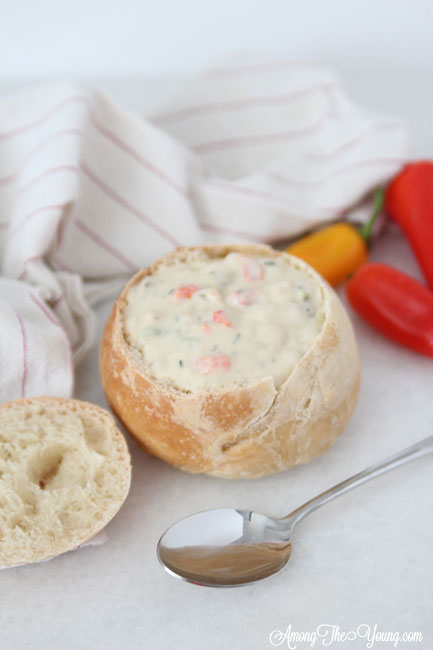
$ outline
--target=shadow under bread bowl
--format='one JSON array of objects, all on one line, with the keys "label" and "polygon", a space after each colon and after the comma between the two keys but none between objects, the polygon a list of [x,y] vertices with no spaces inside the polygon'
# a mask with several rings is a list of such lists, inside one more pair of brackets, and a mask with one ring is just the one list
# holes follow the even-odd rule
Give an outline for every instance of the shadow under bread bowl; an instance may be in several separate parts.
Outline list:
[{"label": "shadow under bread bowl", "polygon": [[[343,431],[356,405],[360,381],[359,353],[351,322],[337,295],[315,271],[300,259],[262,245],[216,245],[176,249],[133,277],[119,296],[106,323],[100,350],[101,379],[109,405],[125,427],[146,450],[182,470],[227,478],[251,478],[272,474],[311,460],[325,451]],[[245,342],[243,356],[224,348],[228,333],[235,339],[238,332]],[[151,336],[147,327],[156,320],[162,336]],[[285,319],[289,310],[294,313],[293,328],[287,328]],[[185,381],[179,368],[189,368]],[[177,317],[181,324],[180,329],[172,326]],[[198,325],[204,329],[200,338],[197,334]],[[140,318],[144,319],[145,329],[140,328]]]},{"label": "shadow under bread bowl", "polygon": [[116,426],[111,414],[96,405],[77,400],[54,397],[37,397],[14,400],[0,406],[0,567],[20,565],[45,560],[74,549],[89,541],[104,528],[119,510],[128,493],[131,479],[131,462],[125,439]]}]

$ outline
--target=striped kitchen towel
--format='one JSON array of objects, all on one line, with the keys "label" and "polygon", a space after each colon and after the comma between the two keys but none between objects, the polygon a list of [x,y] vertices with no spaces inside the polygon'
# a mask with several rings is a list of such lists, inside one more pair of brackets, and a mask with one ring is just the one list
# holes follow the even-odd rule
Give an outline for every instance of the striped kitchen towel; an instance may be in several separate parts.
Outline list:
[{"label": "striped kitchen towel", "polygon": [[0,104],[0,330],[0,401],[43,394],[70,395],[73,389],[74,364],[81,359],[95,338],[91,306],[120,287],[130,274],[176,246],[221,242],[275,242],[345,214],[369,191],[395,174],[406,159],[406,132],[400,121],[376,115],[350,101],[336,76],[318,65],[264,60],[226,66],[209,71],[184,87],[181,95],[145,121],[97,92],[78,85],[64,84],[41,88],[3,100]]}]

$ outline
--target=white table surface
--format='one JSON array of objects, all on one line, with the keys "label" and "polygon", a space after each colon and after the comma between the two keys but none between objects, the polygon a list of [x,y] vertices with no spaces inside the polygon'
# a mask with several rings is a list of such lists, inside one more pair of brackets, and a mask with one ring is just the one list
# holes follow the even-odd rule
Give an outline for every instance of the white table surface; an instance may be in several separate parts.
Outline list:
[{"label": "white table surface", "polygon": [[[360,346],[363,376],[359,405],[344,434],[327,453],[309,464],[278,475],[252,481],[228,481],[182,473],[141,451],[129,440],[133,463],[132,490],[123,508],[107,528],[108,540],[103,546],[86,548],[38,565],[3,571],[0,575],[0,650],[64,650],[213,649],[256,650],[270,648],[269,635],[274,629],[313,633],[320,624],[334,625],[347,632],[363,624],[388,632],[422,631],[424,639],[421,643],[399,644],[399,648],[433,649],[433,572],[433,489],[432,456],[425,457],[348,493],[305,520],[296,530],[290,566],[277,576],[248,588],[215,590],[197,587],[171,578],[159,566],[155,552],[157,540],[166,527],[184,515],[215,506],[248,507],[279,516],[364,467],[432,433],[433,425],[433,361],[398,347],[373,332],[354,315],[353,320]],[[432,122],[433,88],[429,71],[350,71],[343,74],[352,93],[365,104],[406,118],[411,132],[413,156],[433,156]],[[166,92],[168,86],[160,80],[105,80],[95,84],[139,111]],[[420,278],[414,257],[397,229],[389,229],[374,246],[373,259],[389,262]],[[77,371],[76,397],[106,405],[98,377],[96,345]],[[366,648],[366,641],[360,639],[334,644],[330,648]],[[98,310],[100,330],[110,307],[107,303]],[[0,84],[1,95],[23,84]],[[393,644],[376,642],[372,647],[391,648]],[[290,647],[307,648],[312,644],[298,643]]]}]

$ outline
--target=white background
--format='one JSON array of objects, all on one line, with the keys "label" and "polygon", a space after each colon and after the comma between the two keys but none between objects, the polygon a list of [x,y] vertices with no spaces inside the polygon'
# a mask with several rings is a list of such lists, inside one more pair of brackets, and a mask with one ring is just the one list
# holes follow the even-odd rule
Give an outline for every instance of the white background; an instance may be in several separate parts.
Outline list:
[{"label": "white background", "polygon": [[399,68],[433,66],[433,0],[118,0],[4,0],[1,4],[0,33],[0,78],[34,77],[71,75],[84,77],[152,74],[192,71],[229,52],[248,49],[272,50],[296,58],[315,58],[345,68],[370,68],[374,67]]},{"label": "white background", "polygon": [[[180,516],[210,507],[233,505],[281,515],[362,468],[432,433],[433,418],[431,405],[432,361],[396,346],[353,317],[361,352],[363,378],[359,405],[345,433],[327,453],[306,466],[256,481],[225,481],[182,473],[131,445],[134,476],[131,493],[119,514],[107,528],[109,540],[103,547],[84,549],[41,564],[0,573],[0,650],[148,650],[267,650],[271,631],[292,625],[295,631],[314,631],[320,623],[336,624],[348,632],[364,622],[383,631],[423,631],[424,643],[397,646],[404,649],[429,650],[433,647],[431,578],[432,494],[431,456],[401,468],[333,502],[305,521],[297,531],[290,567],[270,581],[240,590],[205,590],[173,580],[162,572],[155,557],[155,545],[162,531]],[[44,78],[85,77],[134,109],[144,110],[170,80],[193,71],[233,51],[258,48],[299,59],[313,58],[333,66],[342,76],[352,95],[363,104],[406,118],[414,156],[433,156],[433,0],[298,0],[225,0],[121,1],[3,0],[0,12],[0,95]],[[420,278],[419,269],[405,240],[395,229],[379,240],[373,251],[373,258],[393,264]],[[76,396],[105,405],[97,370],[97,343],[78,371]],[[366,645],[359,640],[331,647],[362,650]],[[99,310],[99,333],[109,308]],[[377,643],[372,647],[387,650],[392,645]]]}]

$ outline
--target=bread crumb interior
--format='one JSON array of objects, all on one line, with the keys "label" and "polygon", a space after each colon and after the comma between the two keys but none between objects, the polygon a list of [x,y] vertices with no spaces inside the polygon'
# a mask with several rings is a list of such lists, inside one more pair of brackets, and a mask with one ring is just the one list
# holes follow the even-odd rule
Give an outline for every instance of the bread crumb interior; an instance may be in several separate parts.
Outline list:
[{"label": "bread crumb interior", "polygon": [[12,404],[0,410],[0,564],[24,563],[62,552],[79,544],[101,528],[112,517],[125,497],[129,483],[129,472],[125,468],[129,461],[118,440],[111,432],[108,420],[95,409],[79,406],[63,407],[57,401],[44,403],[35,402]]}]

